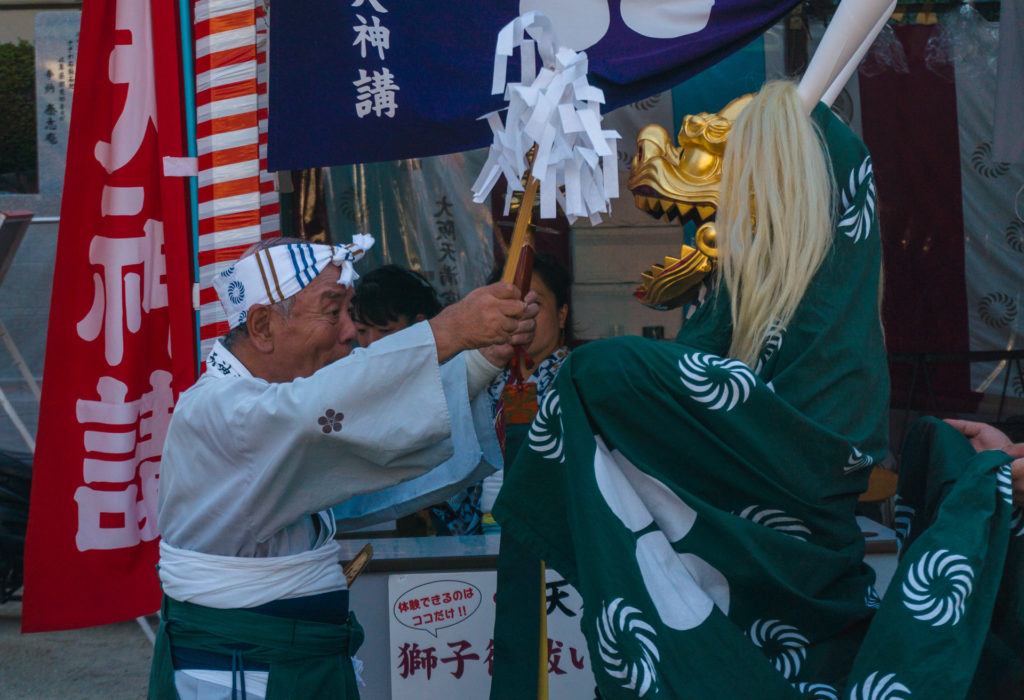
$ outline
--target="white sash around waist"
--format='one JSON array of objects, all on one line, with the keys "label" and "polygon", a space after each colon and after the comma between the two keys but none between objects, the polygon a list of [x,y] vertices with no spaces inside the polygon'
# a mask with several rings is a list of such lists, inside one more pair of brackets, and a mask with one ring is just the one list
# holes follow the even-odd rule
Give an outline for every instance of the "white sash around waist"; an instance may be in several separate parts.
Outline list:
[{"label": "white sash around waist", "polygon": [[332,541],[312,550],[293,555],[273,557],[237,557],[213,555],[177,548],[161,540],[160,551],[159,577],[165,594],[176,600],[221,609],[254,607],[277,600],[294,598],[347,589],[346,579],[339,563],[339,545]]}]

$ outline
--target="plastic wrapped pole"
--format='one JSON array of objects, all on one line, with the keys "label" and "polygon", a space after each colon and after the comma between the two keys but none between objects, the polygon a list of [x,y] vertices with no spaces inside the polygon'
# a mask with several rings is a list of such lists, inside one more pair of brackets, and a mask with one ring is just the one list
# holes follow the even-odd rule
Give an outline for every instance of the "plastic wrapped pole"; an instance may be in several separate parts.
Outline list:
[{"label": "plastic wrapped pole", "polygon": [[485,282],[493,267],[493,225],[489,208],[473,203],[470,186],[486,157],[486,151],[472,151],[442,156],[330,168],[325,189],[325,197],[332,235],[337,240],[347,240],[354,232],[371,231],[379,243],[368,254],[362,268],[368,270],[385,263],[402,265],[422,272],[438,290],[443,302],[450,303]]}]

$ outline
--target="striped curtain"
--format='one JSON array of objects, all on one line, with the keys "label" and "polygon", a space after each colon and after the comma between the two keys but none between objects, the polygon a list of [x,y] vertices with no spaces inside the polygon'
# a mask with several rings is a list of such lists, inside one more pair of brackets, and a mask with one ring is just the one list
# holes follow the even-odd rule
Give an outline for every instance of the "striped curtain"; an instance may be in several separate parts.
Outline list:
[{"label": "striped curtain", "polygon": [[268,8],[265,0],[198,0],[194,5],[199,189],[199,312],[201,357],[205,357],[214,341],[228,331],[227,319],[210,281],[249,246],[261,239],[280,235],[279,206],[273,175],[267,172],[268,67]]}]

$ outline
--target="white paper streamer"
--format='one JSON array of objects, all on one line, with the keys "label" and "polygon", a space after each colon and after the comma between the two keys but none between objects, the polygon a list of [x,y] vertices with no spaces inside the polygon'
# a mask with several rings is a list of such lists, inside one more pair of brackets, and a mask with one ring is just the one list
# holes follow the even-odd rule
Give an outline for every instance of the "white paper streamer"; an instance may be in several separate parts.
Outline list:
[{"label": "white paper streamer", "polygon": [[[621,137],[616,131],[602,130],[600,108],[604,101],[603,91],[587,82],[588,61],[586,54],[558,45],[551,23],[541,12],[527,12],[501,29],[498,35],[492,83],[492,94],[503,94],[508,106],[503,124],[498,112],[485,115],[494,136],[487,159],[472,189],[475,203],[483,203],[501,176],[505,175],[509,186],[505,201],[505,214],[509,214],[512,192],[523,190],[522,180],[526,172],[528,150],[537,145],[532,173],[540,182],[541,218],[554,218],[557,204],[561,205],[571,224],[578,217],[587,217],[594,223],[600,223],[602,213],[610,213],[610,200],[619,194],[615,142]],[[521,68],[520,83],[507,83],[507,63],[516,48],[520,48]],[[542,67],[537,71],[536,58],[541,58]]]}]

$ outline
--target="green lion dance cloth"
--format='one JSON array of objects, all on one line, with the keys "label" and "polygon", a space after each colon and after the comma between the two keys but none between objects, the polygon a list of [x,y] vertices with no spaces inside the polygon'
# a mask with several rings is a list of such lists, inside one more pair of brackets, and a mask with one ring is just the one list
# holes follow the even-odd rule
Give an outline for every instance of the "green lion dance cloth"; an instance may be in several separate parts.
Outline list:
[{"label": "green lion dance cloth", "polygon": [[523,449],[509,470],[494,512],[504,533],[492,698],[525,698],[537,690],[535,677],[511,660],[515,648],[536,659],[536,603],[515,609],[508,582],[526,567],[524,553],[556,569],[577,587],[584,600],[582,625],[602,698],[845,698],[871,700],[996,697],[992,684],[1020,670],[1024,641],[1021,550],[1024,516],[1011,505],[1008,457],[1000,451],[975,454],[964,438],[940,421],[923,421],[914,428],[903,453],[898,524],[904,540],[901,562],[883,602],[876,593],[854,510],[873,466],[887,454],[889,385],[878,306],[881,249],[870,157],[861,141],[821,104],[812,115],[824,135],[838,187],[835,244],[789,325],[770,334],[755,368],[726,357],[731,335],[728,295],[720,289],[687,321],[675,344],[626,337],[585,345],[570,356],[543,402]]}]

